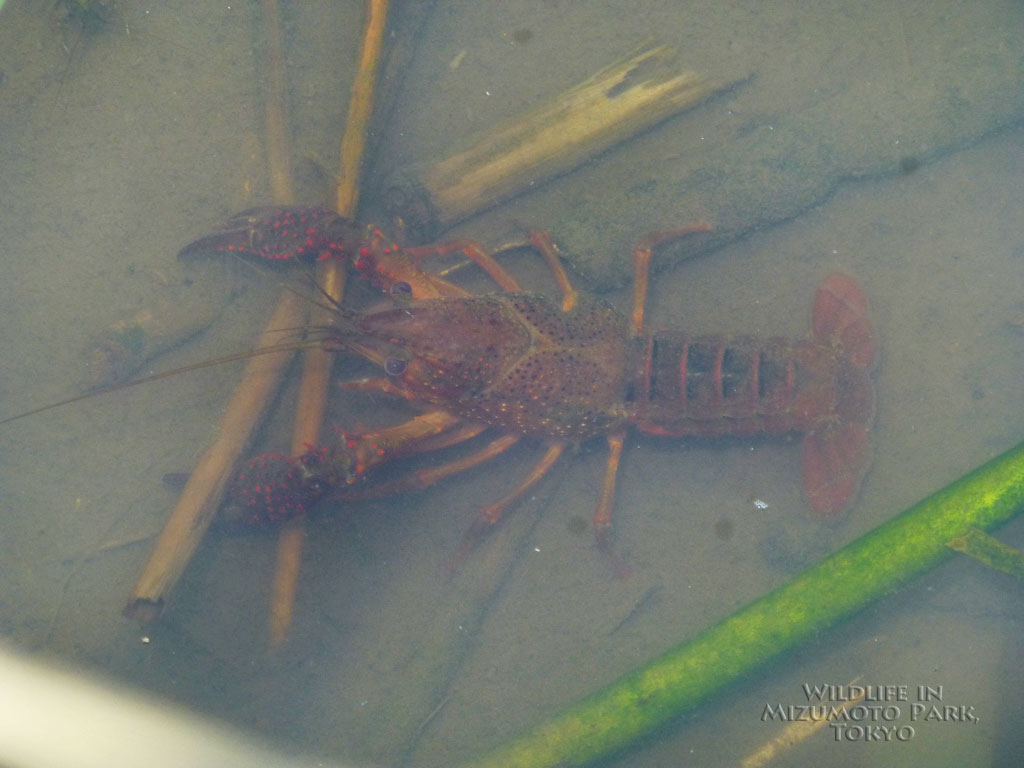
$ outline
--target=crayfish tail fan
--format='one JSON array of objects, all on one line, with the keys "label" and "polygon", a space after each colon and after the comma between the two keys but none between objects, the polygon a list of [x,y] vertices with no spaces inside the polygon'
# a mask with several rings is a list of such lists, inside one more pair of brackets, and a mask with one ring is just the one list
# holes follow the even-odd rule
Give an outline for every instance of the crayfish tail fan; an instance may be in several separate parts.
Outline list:
[{"label": "crayfish tail fan", "polygon": [[874,417],[874,391],[871,375],[875,360],[875,341],[868,317],[867,301],[860,286],[852,277],[834,272],[824,280],[816,294],[812,312],[812,337],[814,341],[835,347],[837,357],[834,410],[832,416],[806,435],[804,442],[804,490],[813,511],[820,516],[834,516],[845,510],[853,500],[870,463],[871,451],[869,432]]}]

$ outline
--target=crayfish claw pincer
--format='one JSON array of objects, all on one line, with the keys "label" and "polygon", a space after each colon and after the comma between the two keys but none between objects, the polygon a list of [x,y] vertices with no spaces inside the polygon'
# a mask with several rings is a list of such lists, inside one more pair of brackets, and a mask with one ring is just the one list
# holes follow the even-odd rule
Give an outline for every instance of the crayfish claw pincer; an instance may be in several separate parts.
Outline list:
[{"label": "crayfish claw pincer", "polygon": [[228,487],[226,503],[221,511],[221,522],[228,528],[256,528],[304,515],[336,486],[347,482],[352,475],[354,459],[342,450],[311,447],[305,454],[293,457],[270,453],[264,453],[250,460]]},{"label": "crayfish claw pincer", "polygon": [[361,231],[356,223],[325,207],[264,206],[248,209],[233,216],[224,223],[220,230],[190,243],[179,252],[179,258],[189,258],[212,252],[228,252],[250,257],[254,256],[273,261],[287,260],[316,261],[333,254],[347,254],[359,246]]}]

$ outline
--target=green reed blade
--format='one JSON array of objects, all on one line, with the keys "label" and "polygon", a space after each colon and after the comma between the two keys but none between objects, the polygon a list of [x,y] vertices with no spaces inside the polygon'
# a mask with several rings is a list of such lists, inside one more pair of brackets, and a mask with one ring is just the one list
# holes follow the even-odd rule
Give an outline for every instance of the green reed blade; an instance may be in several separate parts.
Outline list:
[{"label": "green reed blade", "polygon": [[1008,521],[1024,508],[1024,443],[1020,444],[923,500],[737,612],[570,707],[553,718],[469,764],[464,768],[546,768],[580,766],[613,755],[782,653],[811,638],[942,561],[953,553],[946,543],[973,527],[986,530]]}]

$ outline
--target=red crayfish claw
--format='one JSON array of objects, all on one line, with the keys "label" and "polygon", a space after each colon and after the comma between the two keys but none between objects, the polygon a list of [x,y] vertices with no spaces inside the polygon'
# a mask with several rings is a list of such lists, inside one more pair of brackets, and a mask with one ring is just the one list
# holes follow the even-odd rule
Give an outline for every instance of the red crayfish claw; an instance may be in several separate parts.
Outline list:
[{"label": "red crayfish claw", "polygon": [[190,243],[179,252],[179,258],[189,258],[209,252],[228,252],[246,256],[256,256],[269,260],[292,260],[313,261],[323,259],[333,254],[349,254],[362,243],[361,228],[350,220],[324,207],[299,207],[265,206],[245,210],[228,219],[220,230]]}]

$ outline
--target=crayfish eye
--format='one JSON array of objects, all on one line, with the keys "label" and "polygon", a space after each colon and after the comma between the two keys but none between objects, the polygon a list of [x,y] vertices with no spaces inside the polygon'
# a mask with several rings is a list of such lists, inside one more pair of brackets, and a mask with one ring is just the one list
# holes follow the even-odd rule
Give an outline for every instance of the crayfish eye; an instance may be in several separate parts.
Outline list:
[{"label": "crayfish eye", "polygon": [[394,358],[388,358],[384,365],[384,369],[387,374],[391,376],[399,376],[404,373],[407,367],[407,363],[406,361]]},{"label": "crayfish eye", "polygon": [[409,282],[400,281],[393,284],[390,288],[390,294],[398,296],[403,295],[412,295],[412,288]]}]

